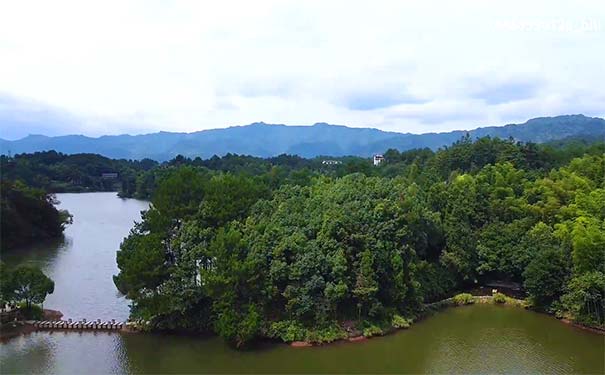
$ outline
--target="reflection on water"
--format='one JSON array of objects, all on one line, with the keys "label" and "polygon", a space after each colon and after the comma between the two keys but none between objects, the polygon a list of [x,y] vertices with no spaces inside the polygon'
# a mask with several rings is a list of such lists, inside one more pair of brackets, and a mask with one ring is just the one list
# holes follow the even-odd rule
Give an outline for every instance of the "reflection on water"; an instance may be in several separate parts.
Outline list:
[{"label": "reflection on water", "polygon": [[26,264],[35,265],[40,267],[49,268],[49,265],[53,263],[60,251],[71,246],[71,240],[63,235],[57,238],[48,239],[32,245],[11,251],[3,253],[2,256],[3,261],[9,265]]},{"label": "reflection on water", "polygon": [[112,276],[118,272],[116,261],[116,252],[122,240],[129,232],[136,220],[140,220],[140,211],[148,208],[148,202],[131,199],[119,199],[115,193],[84,193],[82,194],[58,194],[59,208],[68,210],[73,216],[73,224],[67,226],[63,238],[38,244],[3,254],[3,260],[8,266],[26,263],[38,266],[55,281],[55,291],[46,300],[43,307],[62,311],[65,318],[82,319],[107,319],[125,320],[129,313],[128,303],[118,292],[113,283]]},{"label": "reflection on water", "polygon": [[88,374],[93,373],[106,374],[110,373],[121,374],[129,372],[127,359],[124,354],[122,337],[118,334],[95,332],[76,333],[72,332],[37,332],[32,334],[14,339],[1,346],[0,360],[2,373],[72,374]]},{"label": "reflection on water", "polygon": [[[233,351],[219,339],[155,334],[124,334],[93,332],[39,332],[0,344],[0,373],[36,373],[71,374],[108,373],[415,373],[604,373],[603,354],[605,350],[604,337],[563,324],[550,317],[516,308],[488,305],[478,305],[447,310],[414,325],[411,329],[388,336],[354,344],[345,343],[316,348],[292,348],[285,345],[265,345],[261,350]],[[31,263],[38,265],[55,280],[55,293],[48,298],[45,307],[62,310],[67,317],[80,318],[125,319],[128,314],[128,303],[118,294],[111,277],[116,273],[115,254],[120,242],[147,206],[146,202],[118,199],[114,193],[91,193],[87,194],[60,194],[61,208],[67,208],[74,216],[74,224],[68,227],[63,240],[42,244],[2,257],[8,264]]]},{"label": "reflection on water", "polygon": [[550,317],[514,308],[489,305],[477,305],[447,310],[415,325],[410,329],[388,336],[354,344],[344,343],[312,348],[294,348],[284,345],[264,345],[262,349],[238,351],[229,348],[220,339],[158,334],[72,333],[55,333],[39,332],[1,345],[0,362],[4,373],[158,373],[493,373],[533,374],[538,373],[604,373],[603,354],[605,346],[602,336],[579,330],[561,323]]},{"label": "reflection on water", "polygon": [[603,356],[605,348],[603,337],[562,324],[550,317],[516,308],[488,305],[477,305],[447,310],[415,325],[410,329],[389,336],[373,339],[360,343],[345,343],[313,348],[294,348],[284,345],[271,345],[261,350],[236,351],[229,348],[218,338],[205,339],[160,335],[132,335],[124,337],[124,347],[129,359],[129,370],[136,372],[151,372],[182,373],[192,372],[263,373],[428,373],[579,373],[604,373]]}]

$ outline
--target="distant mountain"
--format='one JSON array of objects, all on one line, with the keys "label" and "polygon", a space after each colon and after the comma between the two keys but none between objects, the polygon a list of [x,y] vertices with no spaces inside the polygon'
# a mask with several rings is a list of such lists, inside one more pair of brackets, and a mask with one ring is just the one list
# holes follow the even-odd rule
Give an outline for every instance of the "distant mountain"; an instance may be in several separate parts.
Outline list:
[{"label": "distant mountain", "polygon": [[4,155],[9,151],[13,154],[49,150],[54,150],[65,153],[96,153],[113,158],[139,159],[149,158],[161,161],[170,159],[179,154],[190,157],[200,156],[204,158],[231,153],[268,157],[284,153],[310,157],[321,155],[341,156],[346,155],[368,156],[385,151],[390,148],[402,150],[427,147],[434,149],[452,144],[467,133],[473,138],[487,136],[505,138],[542,143],[572,137],[605,139],[605,120],[578,115],[566,115],[532,119],[522,124],[514,124],[440,133],[417,134],[388,132],[370,128],[351,128],[344,126],[320,123],[310,126],[292,126],[255,123],[248,125],[186,133],[162,132],[135,136],[129,135],[105,136],[94,138],[78,135],[49,137],[41,135],[31,135],[19,140],[11,141],[0,139],[0,149]]}]

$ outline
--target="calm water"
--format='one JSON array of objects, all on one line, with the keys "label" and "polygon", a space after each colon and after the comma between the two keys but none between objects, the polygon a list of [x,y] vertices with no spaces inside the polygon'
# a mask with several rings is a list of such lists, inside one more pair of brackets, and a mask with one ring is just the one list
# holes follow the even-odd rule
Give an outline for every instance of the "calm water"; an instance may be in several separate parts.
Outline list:
[{"label": "calm water", "polygon": [[[98,373],[188,373],[198,372],[231,373],[329,372],[390,373],[604,373],[605,337],[576,329],[558,322],[553,318],[519,309],[488,305],[478,305],[448,310],[396,334],[355,344],[339,344],[318,348],[293,348],[283,345],[269,345],[261,349],[239,352],[226,347],[220,339],[162,335],[42,332],[20,337],[0,346],[0,373],[48,373],[71,374]],[[135,220],[139,220],[139,211],[147,207],[146,202],[118,199],[115,194],[93,193],[89,194],[60,194],[61,206],[74,214],[74,224],[67,229],[64,242],[46,244],[19,256],[3,256],[8,263],[32,262],[40,265],[56,282],[55,293],[46,300],[45,307],[60,309],[67,317],[110,318],[126,318],[129,303],[118,295],[110,277],[117,272],[115,251]]]},{"label": "calm water", "polygon": [[148,208],[149,202],[131,199],[119,199],[115,193],[58,194],[59,208],[68,210],[73,216],[73,224],[67,226],[62,239],[41,244],[17,251],[2,255],[3,261],[9,265],[26,263],[38,266],[55,282],[55,292],[48,296],[44,304],[45,308],[60,310],[64,314],[64,318],[83,319],[106,319],[126,320],[129,314],[128,301],[119,294],[113,283],[112,276],[117,274],[116,251],[124,237],[127,236],[135,221],[140,221],[140,212]]}]

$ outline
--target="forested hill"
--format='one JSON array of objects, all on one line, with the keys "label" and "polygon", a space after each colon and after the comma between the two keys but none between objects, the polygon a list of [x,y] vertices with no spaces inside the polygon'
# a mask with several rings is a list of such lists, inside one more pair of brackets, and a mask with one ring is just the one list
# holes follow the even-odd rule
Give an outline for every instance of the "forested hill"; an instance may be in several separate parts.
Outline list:
[{"label": "forested hill", "polygon": [[[287,341],[328,342],[362,334],[369,337],[408,326],[436,302],[466,289],[502,280],[522,284],[527,296],[526,306],[586,325],[605,330],[605,142],[555,148],[485,137],[473,142],[467,137],[441,150],[386,151],[385,162],[375,168],[368,158],[328,165],[316,171],[295,157],[282,157],[282,167],[245,157],[214,158],[208,161],[179,158],[144,173],[136,180],[153,187],[150,208],[123,242],[117,255],[118,272],[113,282],[132,301],[131,318],[147,320],[146,329],[215,332],[238,347],[262,336]],[[470,294],[457,294],[452,300],[459,305],[474,301]],[[492,302],[515,303],[496,293]]]},{"label": "forested hill", "polygon": [[350,155],[366,157],[390,148],[402,151],[417,148],[437,149],[455,142],[468,132],[473,139],[487,136],[505,138],[511,137],[519,141],[540,143],[572,137],[605,139],[605,120],[578,115],[567,115],[532,119],[522,124],[514,124],[498,127],[483,127],[468,131],[464,130],[441,133],[416,134],[389,132],[368,128],[355,128],[319,123],[312,126],[291,126],[256,123],[249,125],[187,133],[162,132],[135,136],[128,135],[104,136],[97,138],[75,135],[52,137],[33,135],[14,141],[0,140],[0,149],[3,154],[29,153],[38,151],[53,150],[67,154],[82,153],[96,153],[110,158],[139,159],[148,158],[160,161],[169,160],[180,154],[189,157],[211,158],[214,154],[220,156],[230,153],[243,154],[261,157],[269,157],[284,154],[292,154],[307,158],[323,155],[337,156]]},{"label": "forested hill", "polygon": [[18,154],[13,157],[9,157],[4,155],[0,156],[0,169],[2,173],[1,177],[2,181],[19,181],[28,186],[52,193],[103,191],[116,191],[127,192],[134,189],[137,176],[155,167],[159,164],[153,160],[145,159],[138,161],[110,159],[96,154],[78,154],[68,155],[51,151],[28,154]]},{"label": "forested hill", "polygon": [[356,156],[304,158],[283,154],[276,157],[264,158],[229,153],[221,157],[215,156],[209,159],[187,158],[181,155],[161,163],[148,159],[139,160],[112,159],[96,154],[74,154],[68,155],[54,151],[37,152],[32,154],[18,154],[11,157],[0,155],[1,180],[20,181],[29,186],[53,193],[102,191],[118,191],[121,197],[151,198],[159,179],[175,167],[187,165],[212,171],[261,176],[274,187],[287,182],[299,182],[312,176],[323,175],[338,177],[357,172],[370,176],[394,176],[399,174],[413,162],[419,168],[425,168],[428,160],[433,159],[439,160],[438,170],[447,170],[453,164],[463,166],[468,170],[503,160],[514,161],[525,167],[543,171],[562,166],[574,158],[585,154],[598,155],[605,153],[605,142],[573,138],[540,144],[516,142],[509,139],[483,137],[475,140],[466,135],[450,145],[435,152],[427,148],[409,150],[401,152],[394,149],[384,150],[385,161],[380,168],[373,167],[371,159]]}]

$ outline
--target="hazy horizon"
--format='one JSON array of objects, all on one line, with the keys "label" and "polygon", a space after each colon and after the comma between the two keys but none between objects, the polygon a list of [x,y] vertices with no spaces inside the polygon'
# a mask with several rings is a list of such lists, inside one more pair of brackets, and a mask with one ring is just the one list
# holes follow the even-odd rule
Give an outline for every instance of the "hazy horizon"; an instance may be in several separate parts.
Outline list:
[{"label": "hazy horizon", "polygon": [[0,19],[0,138],[18,139],[30,134],[58,135],[81,134],[88,136],[153,133],[158,131],[189,132],[261,121],[282,124],[311,124],[319,122],[416,134],[521,122],[531,118],[573,113],[604,117],[605,87],[597,82],[605,82],[605,6],[596,0],[574,4],[562,1],[513,2],[376,2],[365,4],[339,1],[315,2],[292,1],[226,2],[211,5],[192,1],[167,2],[128,1],[93,3],[60,0],[53,2],[18,1],[5,4]]},{"label": "hazy horizon", "polygon": [[[244,127],[252,125],[261,124],[269,126],[307,127],[324,124],[331,126],[339,126],[351,128],[356,128],[373,129],[402,134],[406,133],[420,135],[430,133],[445,133],[457,131],[471,131],[479,128],[492,127],[501,127],[509,125],[519,125],[531,120],[536,119],[541,117],[532,117],[518,123],[494,124],[472,125],[465,128],[454,129],[445,131],[427,132],[402,132],[391,130],[383,130],[376,127],[364,126],[355,127],[344,124],[331,124],[323,122],[318,122],[311,124],[285,124],[269,123],[262,121],[258,121],[247,124],[230,125],[223,127],[186,131],[183,132],[175,131],[158,130],[149,132],[133,133],[106,134],[94,135],[90,135],[74,133],[54,135],[50,135],[39,133],[33,133],[17,138],[10,138],[0,137],[2,139],[9,141],[19,140],[31,136],[45,136],[49,137],[64,136],[83,136],[91,138],[98,138],[106,136],[138,136],[159,133],[179,133],[188,134],[211,130],[217,130],[240,127]],[[572,116],[583,116],[603,119],[597,116],[587,116],[583,114],[563,114],[549,117]]]}]

